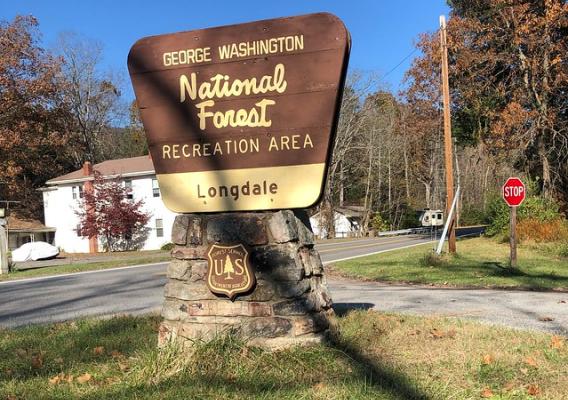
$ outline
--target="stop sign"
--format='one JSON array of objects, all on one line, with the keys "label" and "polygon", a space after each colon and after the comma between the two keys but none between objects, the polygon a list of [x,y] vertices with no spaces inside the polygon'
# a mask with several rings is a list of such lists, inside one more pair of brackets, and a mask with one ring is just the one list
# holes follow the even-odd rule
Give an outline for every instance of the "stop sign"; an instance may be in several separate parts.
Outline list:
[{"label": "stop sign", "polygon": [[514,177],[509,177],[503,186],[502,191],[503,198],[508,205],[512,207],[518,206],[524,201],[526,193],[526,188],[522,181],[518,178]]}]

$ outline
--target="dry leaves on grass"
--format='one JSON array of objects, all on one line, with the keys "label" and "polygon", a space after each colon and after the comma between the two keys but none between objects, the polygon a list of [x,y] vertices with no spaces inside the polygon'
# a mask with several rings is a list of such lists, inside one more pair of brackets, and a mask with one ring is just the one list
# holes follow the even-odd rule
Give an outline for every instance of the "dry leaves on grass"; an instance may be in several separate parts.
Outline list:
[{"label": "dry leaves on grass", "polygon": [[37,369],[39,369],[43,367],[43,353],[39,352],[41,353],[37,353],[32,356],[31,361],[32,368]]},{"label": "dry leaves on grass", "polygon": [[536,396],[540,394],[540,390],[538,385],[534,384],[532,384],[527,386],[527,393],[532,396]]},{"label": "dry leaves on grass", "polygon": [[532,357],[529,356],[524,360],[526,364],[527,364],[535,368],[538,368],[538,364],[536,360]]},{"label": "dry leaves on grass", "polygon": [[66,375],[65,373],[61,373],[49,379],[48,380],[50,385],[57,385],[57,384],[66,382],[67,383],[71,383],[74,379],[73,375]]},{"label": "dry leaves on grass", "polygon": [[481,397],[484,398],[489,398],[493,396],[493,392],[488,388],[484,388],[481,393]]},{"label": "dry leaves on grass", "polygon": [[554,335],[553,337],[552,335],[550,346],[551,344],[551,348],[556,349],[560,349],[564,347],[565,342],[563,338],[559,336]]},{"label": "dry leaves on grass", "polygon": [[514,382],[510,382],[506,384],[503,388],[503,390],[507,392],[511,391],[515,387],[515,383]]},{"label": "dry leaves on grass", "polygon": [[453,339],[456,335],[457,333],[455,329],[451,329],[447,331],[443,331],[436,328],[434,328],[430,330],[430,336],[435,339],[449,338]]},{"label": "dry leaves on grass", "polygon": [[119,362],[118,365],[121,372],[127,372],[130,368],[129,364],[125,362]]},{"label": "dry leaves on grass", "polygon": [[483,356],[482,363],[486,365],[490,365],[494,361],[494,357],[492,355],[488,354]]},{"label": "dry leaves on grass", "polygon": [[313,386],[313,388],[316,392],[317,391],[323,390],[325,388],[325,384],[321,382],[318,383]]},{"label": "dry leaves on grass", "polygon": [[104,354],[104,350],[105,350],[103,346],[98,346],[94,348],[93,349],[93,354],[98,356]]},{"label": "dry leaves on grass", "polygon": [[120,351],[114,350],[110,353],[113,358],[118,358],[123,356],[123,355]]},{"label": "dry leaves on grass", "polygon": [[85,373],[76,378],[76,381],[81,384],[89,382],[92,378],[92,375],[88,373]]}]

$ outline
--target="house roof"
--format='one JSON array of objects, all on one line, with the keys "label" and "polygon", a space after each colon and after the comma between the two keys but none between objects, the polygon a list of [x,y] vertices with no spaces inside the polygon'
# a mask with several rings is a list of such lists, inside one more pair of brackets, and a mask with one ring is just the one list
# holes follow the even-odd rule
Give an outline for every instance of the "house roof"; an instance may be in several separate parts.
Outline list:
[{"label": "house roof", "polygon": [[14,215],[9,215],[7,218],[7,226],[9,231],[28,232],[36,232],[55,231],[55,228],[47,227],[38,220],[29,218],[21,218]]},{"label": "house roof", "polygon": [[[93,170],[99,172],[103,177],[120,175],[124,177],[154,174],[155,172],[152,160],[148,155],[138,157],[109,160],[94,165]],[[70,173],[53,178],[46,182],[47,185],[52,185],[62,183],[80,182],[92,179],[94,175],[85,175],[83,168]]]},{"label": "house roof", "polygon": [[[365,208],[362,206],[351,205],[347,206],[341,207],[336,207],[334,210],[335,213],[344,215],[345,217],[353,219],[361,218],[363,217]],[[319,211],[312,215],[312,217],[319,218],[320,212],[321,211]]]}]

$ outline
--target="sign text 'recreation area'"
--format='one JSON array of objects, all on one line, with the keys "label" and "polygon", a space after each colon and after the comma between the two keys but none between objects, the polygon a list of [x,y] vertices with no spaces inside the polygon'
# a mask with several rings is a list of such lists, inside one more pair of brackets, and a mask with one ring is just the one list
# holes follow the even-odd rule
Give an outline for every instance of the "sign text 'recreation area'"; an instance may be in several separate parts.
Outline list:
[{"label": "sign text 'recreation area'", "polygon": [[321,195],[337,121],[349,50],[349,35],[341,21],[331,14],[322,13],[150,37],[139,40],[130,51],[128,65],[154,165],[165,204],[175,212],[205,212],[294,208],[309,207],[318,201]]}]

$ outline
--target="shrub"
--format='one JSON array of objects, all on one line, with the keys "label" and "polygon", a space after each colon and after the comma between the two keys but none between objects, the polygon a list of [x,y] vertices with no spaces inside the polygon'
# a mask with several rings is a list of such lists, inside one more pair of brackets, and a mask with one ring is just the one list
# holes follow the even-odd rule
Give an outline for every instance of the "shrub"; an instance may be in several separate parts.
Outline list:
[{"label": "shrub", "polygon": [[389,231],[390,229],[390,225],[388,221],[382,217],[382,216],[378,211],[373,217],[372,221],[371,222],[371,227],[375,230],[379,232],[385,231]]},{"label": "shrub", "polygon": [[420,264],[424,267],[447,267],[449,264],[447,259],[446,256],[442,255],[438,255],[438,254],[434,252],[430,252],[426,254],[420,259]]},{"label": "shrub", "polygon": [[[554,221],[562,221],[562,217],[559,211],[559,206],[555,202],[536,195],[530,195],[525,200],[522,205],[517,208],[517,217],[520,225],[522,221],[529,220],[535,221],[527,225],[539,223],[545,225]],[[508,229],[510,221],[510,217],[509,208],[500,196],[496,195],[489,201],[487,215],[490,225],[485,232],[488,236],[494,236],[500,233],[505,233]]]},{"label": "shrub", "polygon": [[519,221],[517,225],[517,233],[518,237],[521,241],[528,240],[533,240],[536,242],[554,242],[564,240],[568,240],[568,228],[565,221],[559,218],[542,221],[536,218],[526,218]]},{"label": "shrub", "polygon": [[558,255],[563,258],[568,258],[568,243],[565,243],[561,245],[558,252]]},{"label": "shrub", "polygon": [[487,216],[485,212],[479,208],[474,206],[469,205],[464,207],[461,211],[460,216],[460,220],[459,222],[461,226],[481,225],[487,223]]},{"label": "shrub", "polygon": [[168,242],[161,246],[160,250],[170,251],[174,248],[174,244],[170,242]]}]

